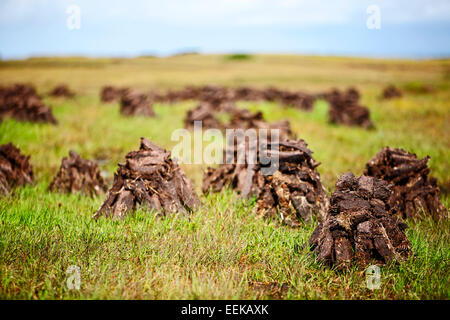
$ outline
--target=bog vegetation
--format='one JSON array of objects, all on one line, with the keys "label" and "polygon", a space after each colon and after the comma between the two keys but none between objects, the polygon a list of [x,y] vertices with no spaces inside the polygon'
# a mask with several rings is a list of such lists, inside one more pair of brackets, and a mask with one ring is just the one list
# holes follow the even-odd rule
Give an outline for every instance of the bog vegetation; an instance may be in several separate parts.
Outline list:
[{"label": "bog vegetation", "polygon": [[[406,232],[413,254],[404,261],[381,267],[381,288],[376,290],[367,289],[365,270],[353,265],[343,271],[318,262],[305,245],[319,222],[314,218],[294,229],[275,219],[264,219],[255,214],[257,198],[241,199],[236,191],[226,188],[217,193],[202,195],[202,175],[208,165],[181,165],[199,195],[201,205],[188,217],[161,217],[140,209],[121,220],[91,218],[106,198],[104,194],[89,196],[82,193],[69,194],[50,191],[48,187],[60,169],[62,159],[72,150],[82,157],[96,162],[106,183],[111,187],[118,163],[124,163],[127,152],[139,149],[140,138],[144,137],[169,150],[178,142],[170,140],[173,130],[185,127],[186,113],[198,105],[198,101],[158,102],[153,104],[152,117],[126,117],[121,114],[119,101],[106,104],[100,101],[100,90],[104,86],[130,87],[140,91],[178,89],[188,85],[213,84],[230,87],[245,85],[260,88],[271,86],[314,93],[354,87],[360,91],[360,103],[368,108],[374,129],[330,124],[328,116],[329,103],[324,99],[317,99],[310,111],[280,105],[276,102],[238,101],[236,107],[262,113],[265,120],[273,122],[289,119],[292,133],[305,140],[316,161],[322,163],[316,169],[328,194],[334,191],[337,178],[349,170],[357,176],[363,175],[366,163],[384,147],[401,148],[417,155],[419,159],[429,156],[430,175],[436,178],[441,191],[441,199],[448,210],[450,203],[450,129],[450,60],[419,61],[273,55],[231,56],[209,55],[183,55],[166,58],[151,57],[131,59],[42,58],[0,62],[0,85],[19,83],[33,84],[59,124],[21,122],[10,118],[0,121],[0,145],[11,142],[30,158],[34,175],[32,184],[14,188],[9,196],[0,197],[0,299],[21,299],[117,298],[124,299],[306,299],[449,299],[450,224],[447,219],[436,220],[428,216],[408,218]],[[80,266],[81,290],[68,290],[66,269],[72,265]],[[404,93],[391,99],[382,99],[384,87],[394,85]],[[61,88],[51,97],[48,93],[61,82],[71,89]]]}]

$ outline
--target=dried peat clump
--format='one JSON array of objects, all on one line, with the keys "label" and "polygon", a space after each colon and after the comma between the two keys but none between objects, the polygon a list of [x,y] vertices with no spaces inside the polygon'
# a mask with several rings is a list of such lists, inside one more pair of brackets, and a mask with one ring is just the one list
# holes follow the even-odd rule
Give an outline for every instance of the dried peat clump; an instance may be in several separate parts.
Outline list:
[{"label": "dried peat clump", "polygon": [[279,99],[281,104],[285,106],[291,106],[291,107],[303,110],[308,111],[312,110],[315,101],[315,97],[313,96],[299,91],[293,92],[284,91]]},{"label": "dried peat clump", "polygon": [[389,85],[383,90],[381,98],[386,100],[388,99],[399,98],[403,95],[401,90],[396,87],[392,85]]},{"label": "dried peat clump", "polygon": [[235,109],[231,111],[231,118],[230,122],[227,126],[228,128],[237,129],[244,129],[244,130],[252,128],[255,129],[265,126],[267,124],[263,118],[262,112],[258,112],[254,113],[247,109]]},{"label": "dried peat clump", "polygon": [[113,102],[118,102],[120,101],[123,94],[130,90],[127,88],[119,88],[111,86],[106,86],[102,88],[101,95],[101,101],[106,103]]},{"label": "dried peat clump", "polygon": [[264,101],[278,102],[284,106],[290,106],[298,109],[307,110],[311,110],[315,101],[315,97],[306,93],[299,91],[291,91],[283,90],[272,87],[267,88],[261,90],[248,87],[239,87],[234,90],[234,100],[236,101],[240,100],[251,101]]},{"label": "dried peat clump", "polygon": [[285,140],[291,137],[292,133],[289,121],[287,120],[283,120],[271,123],[266,122],[263,118],[262,112],[258,112],[254,113],[246,109],[238,109],[236,108],[231,111],[231,118],[230,123],[226,125],[226,128],[235,129],[244,129],[242,130],[253,129],[257,130],[260,129],[269,129],[267,130],[275,129],[279,129],[279,140]]},{"label": "dried peat clump", "polygon": [[21,154],[20,150],[11,143],[0,145],[0,195],[8,195],[13,187],[22,186],[26,184],[31,184],[33,180],[33,172],[31,164],[29,162],[29,156],[25,156]]},{"label": "dried peat clump", "polygon": [[237,100],[250,101],[261,101],[265,100],[264,91],[249,87],[242,86],[234,89],[233,96],[234,96],[234,100],[239,101]]},{"label": "dried peat clump", "polygon": [[188,214],[197,208],[199,204],[199,200],[193,189],[192,184],[181,169],[171,158],[170,153],[152,143],[145,138],[141,138],[140,150],[129,152],[126,156],[126,164],[120,164],[114,178],[113,186],[109,191],[106,199],[94,216],[95,219],[103,215],[108,217],[121,218],[139,206],[164,214],[168,214],[176,212],[183,214]]},{"label": "dried peat clump", "polygon": [[49,122],[47,123],[57,124],[57,121],[53,115],[51,108],[45,105],[37,94],[33,86],[18,84],[16,84],[10,87],[4,87],[0,88],[0,120],[4,118],[10,117],[20,121],[26,121],[42,123]]},{"label": "dried peat clump", "polygon": [[67,85],[62,84],[57,86],[53,89],[53,90],[49,92],[49,95],[54,97],[73,98],[75,95],[75,93],[71,91]]},{"label": "dried peat clump", "polygon": [[166,94],[158,95],[154,101],[172,103],[187,100],[196,100],[209,103],[216,108],[237,101],[272,101],[281,103],[282,105],[289,106],[305,110],[311,110],[315,100],[315,96],[298,91],[291,92],[271,87],[264,89],[259,89],[243,86],[235,88],[230,88],[218,86],[207,85],[203,86],[188,86],[179,90],[169,90]]},{"label": "dried peat clump", "polygon": [[427,163],[430,158],[417,159],[416,155],[401,149],[392,149],[386,146],[366,164],[366,175],[382,179],[393,185],[393,193],[388,201],[390,206],[403,218],[408,218],[420,216],[422,211],[436,219],[442,217],[448,217],[448,213],[445,207],[440,200],[440,194],[436,179],[429,177],[429,169]]},{"label": "dried peat clump", "polygon": [[202,121],[202,129],[218,128],[219,129],[223,127],[215,116],[215,112],[212,106],[208,103],[202,103],[193,109],[188,111],[184,120],[185,126],[188,130],[194,128],[194,121]]},{"label": "dried peat clump", "polygon": [[180,101],[191,100],[197,100],[201,102],[205,102],[209,103],[213,105],[220,105],[221,103],[234,101],[234,92],[228,88],[216,86],[207,85],[207,86],[198,87],[194,86],[188,86],[182,89],[178,90],[169,90],[161,99],[165,102],[172,103]]},{"label": "dried peat clump", "polygon": [[64,193],[74,193],[79,192],[92,197],[107,191],[107,187],[102,177],[97,165],[94,161],[82,159],[78,154],[71,150],[69,153],[69,157],[64,157],[62,160],[61,166],[57,174],[49,186],[49,190]]},{"label": "dried peat clump", "polygon": [[254,195],[258,198],[256,212],[260,215],[273,218],[280,214],[282,222],[295,228],[301,224],[301,219],[308,221],[312,214],[317,214],[322,220],[328,208],[328,201],[326,193],[321,183],[319,174],[315,169],[319,164],[312,157],[312,153],[303,140],[285,140],[278,143],[268,143],[267,149],[269,158],[278,155],[279,165],[271,175],[261,170],[269,170],[270,163],[262,164],[261,160],[260,148],[256,149],[258,161],[250,161],[248,156],[243,160],[237,161],[240,153],[245,148],[249,153],[249,144],[241,142],[234,148],[228,150],[227,155],[232,155],[235,161],[229,161],[215,169],[208,168],[203,177],[203,192],[213,191],[218,193],[225,185],[235,189],[245,198]]},{"label": "dried peat clump", "polygon": [[335,265],[339,268],[348,267],[352,261],[363,267],[371,263],[384,264],[394,260],[399,261],[406,259],[410,253],[410,244],[406,237],[405,232],[407,225],[394,215],[391,214],[388,200],[392,192],[391,187],[387,182],[372,177],[364,176],[357,178],[351,172],[341,175],[336,184],[336,189],[330,199],[330,207],[326,219],[318,225],[309,240],[310,247],[317,255],[318,260],[329,265]]},{"label": "dried peat clump", "polygon": [[280,214],[282,222],[293,227],[301,226],[301,220],[305,221],[309,221],[312,215],[316,215],[320,221],[324,220],[329,206],[329,202],[325,189],[321,183],[320,176],[316,169],[321,164],[312,157],[312,151],[307,148],[307,143],[303,140],[288,140],[279,143],[279,169],[272,175],[264,176],[265,181],[263,189],[258,198],[257,205],[257,213],[267,217],[274,217],[278,214]]},{"label": "dried peat clump", "polygon": [[120,111],[122,115],[129,116],[146,116],[151,117],[156,116],[152,107],[152,102],[147,95],[138,92],[128,91],[122,95],[121,100],[121,106]]},{"label": "dried peat clump", "polygon": [[234,90],[225,87],[213,86],[205,86],[197,89],[197,94],[196,98],[200,101],[207,102],[215,106],[219,106],[223,103],[231,102],[235,101]]},{"label": "dried peat clump", "polygon": [[[159,91],[153,89],[149,91],[148,91],[147,95],[150,100],[157,103],[163,103],[167,102],[166,99],[165,95],[163,94]],[[125,89],[125,91],[127,90],[129,89]]]},{"label": "dried peat clump", "polygon": [[355,89],[351,88],[344,93],[335,89],[330,93],[326,94],[325,97],[328,101],[330,105],[329,111],[330,123],[343,124],[349,126],[360,126],[366,129],[373,128],[373,124],[370,119],[370,111],[366,107],[359,105],[360,93]]}]

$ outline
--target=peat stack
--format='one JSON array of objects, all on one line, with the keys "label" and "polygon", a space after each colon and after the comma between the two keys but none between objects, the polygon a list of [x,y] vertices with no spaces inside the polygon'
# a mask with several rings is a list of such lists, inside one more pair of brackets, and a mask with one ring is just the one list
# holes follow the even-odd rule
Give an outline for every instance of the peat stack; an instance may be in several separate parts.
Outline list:
[{"label": "peat stack", "polygon": [[294,92],[282,90],[272,87],[267,88],[263,90],[256,89],[248,87],[239,87],[234,90],[234,100],[236,101],[240,100],[249,101],[276,101],[285,106],[289,106],[300,109],[305,110],[312,110],[315,98],[315,97],[311,95],[298,91],[294,91]]},{"label": "peat stack", "polygon": [[225,87],[213,86],[205,86],[199,89],[197,99],[204,102],[207,102],[214,106],[219,106],[223,104],[235,101],[234,91],[230,89]]},{"label": "peat stack", "polygon": [[194,109],[188,111],[184,120],[185,126],[188,130],[194,128],[194,121],[202,121],[202,129],[218,128],[219,129],[223,127],[213,113],[215,113],[213,107],[208,103],[202,103]]},{"label": "peat stack", "polygon": [[101,95],[101,101],[106,103],[113,102],[119,102],[123,94],[129,90],[128,88],[121,88],[110,86],[106,86],[102,88]]},{"label": "peat stack", "polygon": [[57,86],[53,89],[53,90],[49,92],[49,95],[55,97],[69,98],[73,98],[75,95],[75,93],[71,91],[67,85],[62,84]]},{"label": "peat stack", "polygon": [[308,111],[313,109],[315,98],[314,96],[298,91],[296,92],[283,91],[279,99],[282,105],[287,106],[291,106],[291,107],[299,109]]},{"label": "peat stack", "polygon": [[197,208],[199,204],[199,200],[193,189],[191,182],[186,176],[179,166],[171,159],[170,153],[152,143],[145,138],[141,138],[140,150],[129,152],[126,156],[126,164],[120,164],[114,178],[113,186],[108,193],[106,199],[94,216],[95,219],[103,215],[108,217],[121,218],[139,206],[150,210],[154,210],[164,215],[176,212],[183,214],[188,214]]},{"label": "peat stack", "polygon": [[320,176],[316,169],[321,164],[312,157],[312,151],[307,148],[307,143],[303,140],[288,140],[279,143],[278,153],[279,159],[279,169],[272,175],[268,175],[264,176],[265,181],[263,189],[258,198],[257,205],[257,213],[265,217],[275,217],[278,213],[284,223],[292,227],[297,227],[301,225],[301,220],[308,222],[314,214],[319,220],[324,221],[329,204],[325,189],[321,183]]},{"label": "peat stack", "polygon": [[163,96],[163,100],[170,103],[187,100],[197,100],[201,102],[206,102],[212,105],[219,105],[225,102],[230,102],[234,100],[234,92],[228,88],[209,85],[199,87],[193,86],[188,86],[182,89],[178,90],[170,90]]},{"label": "peat stack", "polygon": [[22,186],[26,184],[31,184],[33,180],[33,172],[31,164],[29,162],[29,156],[22,155],[19,149],[10,143],[4,145],[0,145],[0,195],[8,195],[13,187]]},{"label": "peat stack", "polygon": [[97,165],[94,161],[82,159],[78,154],[71,150],[69,153],[69,157],[64,157],[62,160],[61,166],[57,174],[49,186],[49,190],[64,193],[74,193],[79,192],[92,197],[107,191],[107,187],[102,177]]},{"label": "peat stack", "polygon": [[169,90],[164,94],[162,95],[161,100],[160,102],[173,103],[183,100],[180,94],[180,91],[170,90]]},{"label": "peat stack", "polygon": [[398,98],[402,97],[402,91],[396,87],[392,85],[390,85],[385,88],[382,93],[382,99],[386,99],[385,100],[389,99]]},{"label": "peat stack", "polygon": [[263,101],[265,98],[264,91],[249,87],[243,86],[234,89],[234,91],[233,96],[234,100],[253,101]]},{"label": "peat stack", "polygon": [[154,90],[150,90],[147,95],[150,100],[154,102],[163,103],[167,102],[165,94],[164,94],[159,91],[152,89]]},{"label": "peat stack", "polygon": [[178,90],[169,90],[164,94],[161,95],[161,98],[162,102],[172,103],[180,101],[189,100],[199,100],[200,93],[202,89],[201,87],[191,86],[187,86],[183,88]]},{"label": "peat stack", "polygon": [[394,215],[390,214],[390,208],[388,201],[392,191],[391,187],[387,182],[373,177],[363,176],[357,178],[351,172],[341,175],[336,184],[336,189],[330,199],[330,207],[326,219],[318,225],[309,240],[310,247],[317,255],[318,260],[329,265],[335,265],[339,268],[348,267],[352,261],[363,267],[371,263],[384,264],[394,260],[399,261],[406,259],[410,253],[410,244],[406,237],[405,232],[407,225]]},{"label": "peat stack", "polygon": [[235,129],[244,129],[242,130],[253,129],[257,130],[262,129],[269,129],[267,130],[275,129],[279,129],[279,140],[285,140],[291,137],[292,133],[289,120],[283,120],[271,123],[266,122],[263,118],[262,112],[258,112],[254,113],[246,109],[238,109],[236,108],[231,110],[231,118],[230,122],[226,126],[226,128]]},{"label": "peat stack", "polygon": [[354,89],[350,89],[345,92],[334,90],[325,96],[330,105],[329,112],[330,123],[342,124],[349,126],[360,126],[366,129],[373,128],[373,124],[370,119],[370,111],[366,107],[359,105],[359,98],[360,96],[358,91]]},{"label": "peat stack", "polygon": [[428,156],[422,159],[417,159],[417,156],[401,149],[392,149],[386,146],[366,164],[366,175],[382,179],[393,185],[393,193],[389,199],[389,204],[401,217],[405,218],[420,217],[422,211],[436,219],[443,217],[448,217],[448,213],[445,207],[440,200],[440,191],[435,178],[429,177],[430,171],[427,164],[430,158]]},{"label": "peat stack", "polygon": [[255,129],[265,126],[267,123],[264,121],[262,112],[258,112],[254,113],[249,110],[245,109],[235,109],[231,111],[231,118],[230,122],[227,126],[228,128],[237,129],[244,129],[244,130],[252,128]]},{"label": "peat stack", "polygon": [[[237,191],[245,198],[253,195],[258,197],[256,211],[260,216],[273,218],[279,215],[283,223],[295,227],[300,225],[302,219],[308,221],[313,214],[317,214],[319,219],[323,219],[328,207],[328,199],[324,188],[321,183],[319,174],[315,169],[320,164],[312,158],[312,154],[304,140],[286,140],[279,142],[260,141],[267,146],[268,157],[278,156],[278,166],[269,170],[270,163],[261,161],[261,148],[253,149],[246,143],[240,143],[234,148],[229,144],[226,156],[232,155],[234,162],[229,161],[215,169],[208,168],[203,177],[203,192],[213,191],[218,192],[225,186],[229,186]],[[245,147],[248,155],[243,159],[238,150],[242,151]],[[250,160],[250,150],[256,153],[254,161]]]},{"label": "peat stack", "polygon": [[31,85],[18,83],[8,87],[0,87],[1,98],[6,98],[12,96],[19,96],[23,98],[35,97],[40,98],[39,94],[38,96],[36,89]]},{"label": "peat stack", "polygon": [[219,112],[228,112],[232,111],[235,107],[234,100],[235,102],[234,92],[230,89],[224,87],[208,86],[204,86],[202,87],[187,87],[184,91],[188,90],[189,93],[184,93],[183,97],[190,97],[187,99],[195,99],[201,102],[209,105],[214,111]]},{"label": "peat stack", "polygon": [[264,100],[272,102],[277,101],[282,99],[283,93],[285,92],[275,87],[267,87],[263,92],[263,94]]},{"label": "peat stack", "polygon": [[47,123],[57,124],[57,121],[53,115],[51,108],[45,105],[37,94],[33,86],[18,84],[16,84],[10,87],[0,88],[0,119],[10,117],[20,121],[27,121],[41,123]]},{"label": "peat stack", "polygon": [[156,116],[152,107],[151,101],[147,95],[136,92],[129,91],[131,92],[126,92],[122,95],[121,100],[121,106],[120,111],[122,115],[129,116],[146,116],[151,117]]}]

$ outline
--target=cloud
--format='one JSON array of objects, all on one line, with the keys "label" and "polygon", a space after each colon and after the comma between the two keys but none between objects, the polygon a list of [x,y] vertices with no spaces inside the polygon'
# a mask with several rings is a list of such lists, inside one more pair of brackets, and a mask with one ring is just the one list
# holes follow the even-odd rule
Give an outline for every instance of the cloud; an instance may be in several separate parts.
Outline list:
[{"label": "cloud", "polygon": [[266,0],[173,0],[169,1],[151,0],[95,0],[3,0],[0,4],[0,20],[1,24],[36,22],[45,23],[49,18],[64,15],[66,7],[72,4],[79,5],[84,15],[83,19],[88,19],[94,23],[101,23],[112,20],[121,21],[150,21],[176,25],[199,26],[226,26],[255,25],[288,26],[328,25],[350,23],[356,19],[365,19],[367,6],[375,4],[380,6],[383,22],[392,23],[401,23],[431,21],[450,21],[450,2],[446,0],[399,0],[395,1],[379,0],[350,0],[328,1],[306,0],[282,0],[278,1]]},{"label": "cloud", "polygon": [[[310,0],[167,0],[0,0],[0,54],[4,58],[59,54],[70,55],[76,54],[99,55],[133,55],[151,52],[164,54],[194,47],[203,52],[299,52],[315,54],[334,54],[420,56],[442,55],[450,53],[450,0],[330,0],[326,1]],[[374,32],[366,29],[367,7],[374,4],[379,5],[381,14],[381,29]],[[67,8],[74,4],[81,8],[81,29],[73,31],[67,29]]]}]

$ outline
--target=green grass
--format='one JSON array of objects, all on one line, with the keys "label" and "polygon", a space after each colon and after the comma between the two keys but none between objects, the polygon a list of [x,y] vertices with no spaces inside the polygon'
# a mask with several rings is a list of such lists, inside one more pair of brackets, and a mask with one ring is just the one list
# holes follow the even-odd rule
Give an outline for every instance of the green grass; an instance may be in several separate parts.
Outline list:
[{"label": "green grass", "polygon": [[[348,170],[361,174],[367,161],[384,146],[401,147],[422,157],[430,155],[431,174],[444,186],[450,186],[449,146],[450,96],[447,60],[424,61],[352,59],[348,58],[254,55],[251,60],[228,61],[225,56],[187,55],[167,58],[112,59],[48,58],[0,62],[0,85],[19,81],[34,83],[42,94],[59,82],[65,82],[79,94],[74,100],[46,99],[59,122],[59,126],[25,123],[7,120],[0,123],[0,144],[11,141],[30,155],[35,174],[35,185],[16,189],[12,195],[0,199],[0,298],[5,299],[213,299],[274,298],[295,299],[449,299],[450,226],[448,221],[435,222],[431,220],[409,221],[408,235],[415,255],[404,263],[382,267],[381,289],[372,291],[366,288],[364,270],[355,268],[344,272],[323,267],[302,247],[316,226],[315,222],[296,230],[280,225],[278,221],[265,221],[253,214],[254,200],[242,202],[230,189],[211,196],[201,196],[202,207],[188,218],[167,217],[159,218],[154,213],[138,212],[122,221],[90,218],[104,199],[47,192],[47,186],[59,168],[61,159],[71,148],[86,158],[98,160],[104,175],[111,184],[113,173],[127,152],[138,148],[139,138],[143,136],[168,149],[178,143],[169,139],[172,131],[183,126],[184,113],[197,104],[193,101],[171,105],[155,104],[156,118],[128,118],[120,116],[118,104],[105,105],[99,102],[99,88],[105,84],[128,85],[141,89],[179,87],[188,84],[254,85],[260,87],[269,85],[315,92],[335,87],[344,88],[354,84],[362,93],[362,102],[370,108],[376,130],[364,130],[327,124],[327,103],[318,100],[312,112],[305,112],[271,103],[239,102],[240,107],[262,111],[267,121],[289,119],[295,133],[307,141],[316,159],[322,163],[318,168],[325,186],[330,193],[338,176]],[[401,99],[382,101],[378,99],[383,87],[390,82],[401,87],[431,85],[435,91],[430,94],[406,93]],[[81,290],[67,290],[66,270],[71,264],[81,267]],[[206,165],[182,165],[200,195],[202,173]],[[444,204],[449,207],[450,197],[443,195]],[[272,287],[281,288],[274,295]]]}]

